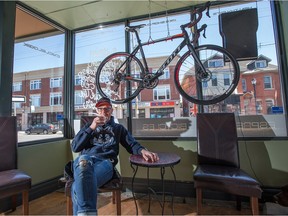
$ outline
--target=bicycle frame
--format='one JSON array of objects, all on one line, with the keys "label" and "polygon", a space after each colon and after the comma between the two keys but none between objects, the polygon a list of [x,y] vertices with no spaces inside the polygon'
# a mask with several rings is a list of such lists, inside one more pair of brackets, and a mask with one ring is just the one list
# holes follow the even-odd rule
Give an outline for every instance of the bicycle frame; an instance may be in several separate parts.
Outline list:
[{"label": "bicycle frame", "polygon": [[143,43],[141,43],[141,41],[137,31],[132,31],[135,33],[138,45],[134,49],[130,55],[131,56],[135,56],[138,52],[140,49],[140,53],[143,59],[143,61],[145,73],[149,73],[148,69],[148,65],[146,59],[143,48],[143,46],[151,45],[152,44],[171,40],[172,41],[174,39],[183,38],[183,40],[172,53],[164,62],[159,68],[156,73],[154,73],[155,77],[151,79],[152,81],[157,78],[164,74],[164,70],[184,47],[187,46],[190,52],[194,58],[195,60],[199,65],[202,71],[205,72],[205,69],[202,63],[198,57],[194,48],[189,38],[189,36],[185,28],[188,24],[184,25],[181,25],[181,27],[182,33],[178,34],[168,37],[158,39],[151,42],[150,41]]}]

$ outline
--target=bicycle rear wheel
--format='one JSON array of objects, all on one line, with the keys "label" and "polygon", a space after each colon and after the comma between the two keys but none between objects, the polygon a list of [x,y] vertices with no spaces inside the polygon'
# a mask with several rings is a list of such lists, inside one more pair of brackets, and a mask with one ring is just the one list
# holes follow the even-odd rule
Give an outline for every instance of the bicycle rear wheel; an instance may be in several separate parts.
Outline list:
[{"label": "bicycle rear wheel", "polygon": [[99,66],[97,70],[96,77],[96,83],[97,89],[99,93],[102,97],[107,97],[111,99],[112,103],[120,104],[121,103],[125,103],[131,100],[137,96],[140,92],[142,90],[143,82],[141,78],[144,70],[142,64],[138,58],[127,53],[123,52],[119,52],[110,55],[103,60]]},{"label": "bicycle rear wheel", "polygon": [[239,81],[240,74],[239,65],[233,56],[223,48],[215,45],[205,45],[194,48],[198,54],[199,58],[206,70],[204,74],[189,51],[184,54],[179,60],[175,68],[174,78],[175,80],[175,84],[180,94],[190,102],[203,105],[215,104],[223,100],[233,93]]}]

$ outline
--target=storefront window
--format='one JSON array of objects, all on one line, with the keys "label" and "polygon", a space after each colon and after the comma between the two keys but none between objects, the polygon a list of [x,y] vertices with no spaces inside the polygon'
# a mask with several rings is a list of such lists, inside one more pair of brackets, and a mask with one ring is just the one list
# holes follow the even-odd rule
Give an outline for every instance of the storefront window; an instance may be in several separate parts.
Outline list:
[{"label": "storefront window", "polygon": [[[101,96],[97,92],[95,81],[95,76],[99,65],[104,58],[115,52],[125,51],[125,33],[124,24],[120,24],[116,25],[108,26],[76,33],[75,74],[75,132],[80,129],[80,121],[81,115],[95,115],[96,110],[95,105],[97,101]],[[117,119],[123,119],[123,112],[126,108],[126,104],[116,105],[113,105],[113,116]],[[124,119],[126,125],[126,119]]]},{"label": "storefront window", "polygon": [[227,6],[223,5],[211,8],[210,12],[211,18],[204,16],[199,25],[206,24],[208,25],[206,32],[206,39],[201,37],[199,41],[199,45],[206,44],[214,44],[225,47],[237,58],[240,68],[240,80],[238,86],[232,95],[222,102],[204,107],[204,112],[233,112],[237,115],[238,132],[238,136],[243,137],[267,137],[286,136],[286,124],[283,111],[282,91],[279,77],[281,72],[278,65],[271,12],[270,1],[258,1],[256,2],[244,2],[240,4],[231,5]]},{"label": "storefront window", "polygon": [[[169,88],[165,88],[165,79],[159,79],[159,84],[152,90],[147,88],[141,92],[141,100],[136,101],[135,107],[139,109],[145,109],[146,120],[137,120],[138,116],[134,116],[134,123],[141,126],[133,127],[133,133],[139,135],[163,136],[159,133],[153,133],[146,130],[153,124],[154,130],[164,130],[163,127],[156,127],[154,119],[159,119],[159,124],[169,125],[175,121],[186,119],[187,125],[185,131],[178,130],[177,137],[195,137],[195,117],[200,107],[206,112],[234,112],[237,118],[239,137],[267,137],[286,136],[286,125],[283,110],[283,103],[279,76],[281,72],[278,67],[270,4],[269,0],[260,2],[249,2],[225,4],[210,8],[210,18],[203,13],[203,18],[198,24],[199,29],[203,24],[207,24],[206,32],[206,38],[201,35],[198,41],[198,45],[213,44],[226,48],[238,61],[240,68],[240,80],[238,86],[230,97],[216,104],[206,105],[202,107],[185,100],[177,91],[174,85],[174,79],[173,75],[175,64],[171,63],[169,67],[170,75],[166,81]],[[189,22],[190,14],[185,12],[180,14],[160,17],[134,22],[130,25],[147,24],[145,28],[140,28],[140,37],[142,42],[151,41],[179,33],[179,25]],[[149,71],[156,72],[158,68],[172,52],[169,48],[174,48],[179,41],[175,40],[157,44],[152,44],[143,48],[148,62]],[[202,87],[217,86],[220,80],[225,85],[230,85],[231,77],[212,74],[211,79],[203,82]],[[209,67],[215,68],[225,65],[225,59],[211,59],[208,63]],[[136,45],[135,37],[131,38],[131,49]],[[165,136],[173,136],[168,125]],[[173,113],[168,112],[169,108],[173,108]],[[141,127],[142,124],[149,125],[149,127]],[[142,58],[139,53],[138,58]]]},{"label": "storefront window", "polygon": [[[239,133],[239,137],[263,137],[264,133],[267,137],[286,136],[286,124],[283,117],[283,103],[279,76],[280,72],[278,66],[271,12],[269,0],[259,2],[241,2],[219,5],[210,8],[210,18],[203,13],[203,19],[198,23],[198,28],[207,23],[206,38],[201,35],[197,42],[199,45],[214,44],[226,48],[236,58],[240,68],[240,81],[232,95],[219,103],[203,106],[189,102],[182,97],[177,90],[174,83],[174,70],[179,58],[188,49],[184,48],[164,70],[164,75],[160,77],[154,87],[142,90],[138,96],[132,100],[132,133],[137,136],[196,137],[196,116],[200,109],[206,112],[232,112],[236,114]],[[85,111],[85,113],[92,114],[98,95],[93,77],[101,61],[110,54],[117,51],[125,51],[124,25],[106,27],[77,33],[76,38],[76,59],[75,82],[82,85],[75,85],[77,104],[75,112]],[[153,41],[181,33],[180,26],[190,21],[191,15],[189,10],[178,14],[170,14],[131,22],[131,26],[147,24],[138,31],[142,42],[152,42],[143,47],[148,65],[149,72],[155,73],[180,43],[180,39],[167,40],[160,43],[153,43]],[[228,75],[212,75],[210,80],[203,82],[202,88],[208,88],[212,85],[216,87],[220,81],[226,86],[230,85],[232,81]],[[118,104],[114,107],[114,115],[124,123],[128,113],[126,104]],[[217,68],[225,65],[225,59],[210,59],[208,63],[210,68]],[[137,44],[134,33],[130,33],[129,45],[132,51]],[[83,106],[78,104],[80,100],[78,91],[83,91]],[[138,53],[136,57],[143,61],[142,56]],[[157,132],[166,130],[165,135]],[[239,16],[242,27],[238,26]],[[231,21],[236,25],[228,25]],[[246,42],[250,42],[247,50]]]},{"label": "storefront window", "polygon": [[[18,102],[13,114],[17,116],[18,128],[18,142],[32,141],[63,137],[63,134],[59,127],[63,122],[63,102],[62,98],[63,94],[62,81],[64,74],[64,43],[65,37],[64,33],[46,22],[44,22],[31,13],[28,13],[19,7],[16,12],[15,40],[14,63],[13,86],[13,97],[21,97],[24,102]],[[57,133],[54,134],[49,128],[49,134],[44,134],[47,127],[29,135],[24,132],[39,123],[53,124],[53,128],[57,128]]]},{"label": "storefront window", "polygon": [[[174,70],[178,60],[188,49],[184,48],[167,67],[162,69],[164,73],[156,82],[155,86],[142,90],[138,96],[132,100],[132,110],[128,110],[127,104],[113,104],[113,115],[123,124],[127,126],[127,117],[132,116],[132,132],[135,136],[144,137],[196,137],[195,123],[197,114],[200,110],[206,112],[233,112],[236,116],[239,137],[278,137],[287,136],[287,128],[284,116],[281,82],[279,78],[282,72],[278,66],[278,62],[274,36],[270,2],[266,1],[249,2],[244,1],[225,4],[219,4],[210,8],[210,18],[203,13],[203,17],[196,27],[207,24],[206,33],[206,38],[201,35],[197,41],[198,45],[213,44],[223,47],[230,51],[237,60],[240,67],[240,81],[233,94],[224,100],[216,104],[201,106],[188,101],[180,95],[174,83]],[[17,7],[14,64],[13,87],[13,115],[17,116],[18,130],[25,135],[25,130],[35,123],[51,123],[59,127],[59,132],[48,138],[64,136],[60,129],[63,125],[64,82],[64,47],[65,35],[62,31],[28,13]],[[130,46],[131,51],[137,44],[134,33],[130,33],[130,41],[126,44],[124,23],[114,24],[76,32],[74,88],[74,112],[76,131],[79,127],[79,120],[82,115],[95,115],[95,103],[101,97],[97,91],[95,77],[99,64],[110,54],[117,52],[125,52],[125,47]],[[180,25],[190,22],[191,16],[191,11],[184,11],[140,20],[128,20],[131,26],[147,24],[138,31],[142,42],[150,42],[144,49],[149,73],[155,73],[180,43],[181,39],[171,38],[160,43],[153,43],[159,39],[166,38],[181,33]],[[228,76],[211,74],[211,79],[204,82],[202,87],[217,86],[220,79],[225,86],[230,85],[232,79]],[[225,59],[210,59],[208,63],[210,68],[216,68],[225,65]],[[35,138],[31,136],[28,140],[47,139],[42,135]],[[21,135],[18,142],[27,141],[27,137]],[[142,56],[138,53],[136,56],[143,62]],[[104,81],[110,78],[103,76]],[[31,31],[26,33],[23,29]],[[34,26],[31,22],[38,23]]]}]

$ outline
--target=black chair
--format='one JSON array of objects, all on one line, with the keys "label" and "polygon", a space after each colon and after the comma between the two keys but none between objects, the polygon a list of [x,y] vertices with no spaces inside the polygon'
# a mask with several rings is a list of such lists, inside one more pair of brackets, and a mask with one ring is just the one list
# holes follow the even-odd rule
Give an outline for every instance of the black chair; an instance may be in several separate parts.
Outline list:
[{"label": "black chair", "polygon": [[199,113],[197,116],[197,136],[198,158],[198,166],[194,173],[194,182],[196,190],[197,204],[197,213],[201,215],[202,209],[202,190],[206,189],[220,191],[227,193],[236,195],[237,205],[237,209],[241,211],[241,196],[250,197],[250,202],[253,215],[259,215],[258,198],[261,198],[262,192],[260,185],[257,180],[256,180],[240,169],[237,134],[235,119],[234,113]]},{"label": "black chair", "polygon": [[12,197],[12,210],[14,211],[17,206],[17,195],[22,193],[22,203],[23,215],[29,215],[29,191],[31,187],[31,177],[22,171],[17,169],[17,145],[18,139],[16,121],[16,117],[12,116],[10,117],[0,117],[0,179],[0,199],[8,197]]}]

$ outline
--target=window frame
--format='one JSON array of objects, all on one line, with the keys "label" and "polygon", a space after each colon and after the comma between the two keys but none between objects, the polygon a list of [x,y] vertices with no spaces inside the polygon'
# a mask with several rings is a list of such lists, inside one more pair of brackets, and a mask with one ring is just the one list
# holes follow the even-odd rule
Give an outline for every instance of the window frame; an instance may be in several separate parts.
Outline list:
[{"label": "window frame", "polygon": [[54,78],[50,78],[50,88],[60,88],[64,85],[62,84],[63,82],[63,78],[61,77],[52,77]]},{"label": "window frame", "polygon": [[[266,90],[273,89],[272,83],[273,85],[272,77],[271,76],[267,76],[267,75],[263,77],[263,88]],[[269,78],[269,82],[266,82],[266,78]],[[269,85],[269,87],[266,87],[266,85]]]},{"label": "window frame", "polygon": [[13,92],[22,91],[23,87],[23,86],[22,82],[13,82],[12,90],[13,88],[12,92],[13,90]]},{"label": "window frame", "polygon": [[212,68],[223,67],[224,63],[225,62],[221,59],[212,59],[208,60],[208,68]]},{"label": "window frame", "polygon": [[41,79],[36,79],[38,80],[30,80],[30,90],[37,90],[41,89],[41,85],[42,85]]},{"label": "window frame", "polygon": [[[170,100],[171,98],[171,89],[169,85],[164,85],[158,84],[153,90],[153,101],[157,101]],[[162,97],[166,97],[162,99],[158,98],[160,97],[159,95],[159,91],[162,92],[160,91],[164,91],[164,95],[161,94]],[[156,93],[156,97],[157,97],[155,100],[155,91]]]},{"label": "window frame", "polygon": [[267,66],[267,61],[263,60],[258,60],[256,61],[255,62],[255,68],[266,68]]},{"label": "window frame", "polygon": [[31,94],[30,97],[31,103],[30,101],[30,106],[39,107],[41,107],[41,94]]},{"label": "window frame", "polygon": [[[50,102],[49,103],[50,106],[60,106],[64,104],[62,104],[63,102],[63,97],[62,92],[50,92],[49,99]],[[55,103],[55,99],[59,102],[55,104],[54,101]]]}]

